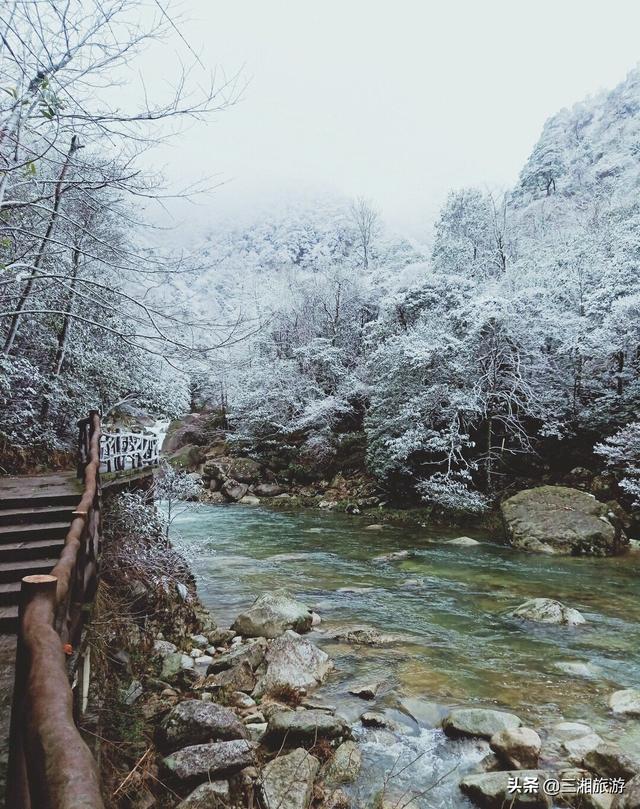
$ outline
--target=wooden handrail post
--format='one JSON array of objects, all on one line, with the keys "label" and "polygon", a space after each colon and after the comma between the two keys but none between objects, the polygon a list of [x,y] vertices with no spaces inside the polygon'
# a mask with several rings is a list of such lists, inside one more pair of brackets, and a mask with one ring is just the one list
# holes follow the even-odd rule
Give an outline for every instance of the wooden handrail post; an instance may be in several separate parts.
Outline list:
[{"label": "wooden handrail post", "polygon": [[9,756],[6,795],[6,809],[32,809],[25,749],[26,735],[28,719],[26,702],[29,670],[30,666],[29,651],[24,637],[28,631],[29,609],[36,599],[42,599],[50,604],[52,617],[55,613],[57,578],[50,575],[33,575],[22,578],[19,604],[18,627],[15,669],[15,678],[12,702]]}]

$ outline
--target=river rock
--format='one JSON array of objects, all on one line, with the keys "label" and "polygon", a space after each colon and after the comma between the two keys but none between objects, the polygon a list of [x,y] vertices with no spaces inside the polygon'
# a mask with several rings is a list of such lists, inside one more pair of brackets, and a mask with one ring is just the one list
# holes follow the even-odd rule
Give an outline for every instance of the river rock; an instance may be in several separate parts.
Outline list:
[{"label": "river rock", "polygon": [[578,736],[564,740],[561,745],[562,748],[568,756],[570,762],[576,765],[580,765],[587,754],[596,749],[603,743],[603,739],[594,732],[584,735]]},{"label": "river rock", "polygon": [[623,794],[615,796],[613,803],[612,809],[640,809],[640,775],[633,778],[626,783]]},{"label": "river rock", "polygon": [[207,742],[248,738],[245,727],[231,710],[222,706],[196,699],[187,699],[177,704],[170,712],[159,727],[158,734],[160,746],[164,749],[172,751],[188,745],[197,745]]},{"label": "river rock", "polygon": [[228,469],[228,476],[233,479],[241,483],[248,484],[253,483],[261,477],[263,468],[260,463],[250,458],[235,458],[231,460]]},{"label": "river rock", "polygon": [[303,748],[299,748],[286,755],[280,755],[268,763],[263,769],[261,783],[261,795],[265,809],[308,809],[311,801],[314,781],[320,766],[316,758]]},{"label": "river rock", "polygon": [[226,653],[216,657],[209,666],[208,673],[217,673],[230,668],[238,664],[246,661],[252,669],[256,669],[263,661],[267,646],[267,642],[265,638],[258,638],[245,644],[240,645],[234,649]]},{"label": "river rock", "polygon": [[284,490],[282,486],[274,483],[262,483],[253,487],[253,491],[256,496],[267,498],[276,497],[283,494]]},{"label": "river rock", "polygon": [[238,502],[241,504],[254,506],[260,504],[260,500],[257,496],[247,494],[241,498]]},{"label": "river rock", "polygon": [[640,773],[640,756],[631,752],[623,751],[618,745],[607,742],[603,742],[595,748],[586,753],[582,762],[585,767],[603,778],[622,778],[629,780]]},{"label": "river rock", "polygon": [[266,671],[258,682],[253,695],[258,696],[284,689],[308,690],[320,684],[326,677],[333,665],[328,655],[309,641],[289,629],[283,635],[272,642],[265,655]]},{"label": "river rock", "polygon": [[589,662],[567,661],[558,661],[553,664],[555,668],[562,672],[575,677],[579,677],[587,679],[597,679],[601,673],[601,669],[595,665]]},{"label": "river rock", "polygon": [[249,738],[254,742],[258,744],[262,742],[266,734],[268,726],[267,722],[256,722],[254,723],[249,723],[245,726],[249,734]]},{"label": "river rock", "polygon": [[248,493],[248,485],[239,482],[229,477],[221,486],[221,493],[229,500],[237,502],[241,500]]},{"label": "river rock", "polygon": [[591,734],[595,731],[590,726],[584,723],[570,722],[560,722],[551,726],[549,730],[549,735],[561,741],[579,738]]},{"label": "river rock", "polygon": [[518,727],[500,731],[492,736],[490,740],[490,746],[497,756],[511,768],[516,769],[535,769],[538,765],[538,760],[541,748],[541,740],[539,735],[532,729],[524,727]]},{"label": "river rock", "polygon": [[509,613],[509,617],[541,623],[547,623],[572,626],[585,624],[586,620],[579,611],[564,605],[558,601],[546,598],[535,598],[527,601]]},{"label": "river rock", "polygon": [[500,506],[508,540],[513,547],[529,551],[577,555],[594,555],[605,556],[619,553],[626,540],[617,536],[615,528],[607,518],[608,508],[591,495],[576,489],[560,486],[543,486],[522,491],[504,501]]},{"label": "river rock", "polygon": [[365,700],[373,700],[385,681],[372,681],[372,682],[360,684],[356,684],[351,688],[349,690],[349,694],[353,695]]},{"label": "river rock", "polygon": [[195,789],[188,797],[178,804],[177,809],[217,809],[221,809],[229,805],[230,794],[228,781],[214,781],[202,784]]},{"label": "river rock", "polygon": [[374,557],[373,561],[379,563],[385,563],[394,561],[398,561],[409,558],[415,555],[415,551],[405,550],[400,550],[381,555]]},{"label": "river rock", "polygon": [[366,626],[352,626],[337,629],[327,634],[326,637],[336,641],[341,641],[346,643],[359,645],[382,646],[402,640],[401,636],[382,633],[378,630],[372,627]]},{"label": "river rock", "polygon": [[252,692],[255,687],[257,681],[257,677],[250,664],[246,659],[228,669],[225,669],[215,674],[210,674],[200,683],[195,686],[199,688],[218,688],[227,687],[232,689],[233,691]]},{"label": "river rock", "polygon": [[170,682],[178,676],[181,672],[194,670],[195,666],[193,658],[189,655],[178,652],[166,655],[163,659],[160,677],[162,680]]},{"label": "river rock", "polygon": [[170,655],[177,653],[178,650],[176,645],[168,641],[161,639],[154,641],[153,651],[152,653],[154,658],[164,659]]},{"label": "river rock", "polygon": [[479,545],[481,543],[479,541],[469,537],[465,536],[461,536],[453,539],[447,540],[446,544],[457,546],[466,547],[470,547]]},{"label": "river rock", "polygon": [[634,717],[640,717],[640,689],[624,689],[614,692],[609,698],[608,703],[614,715]]},{"label": "river rock", "polygon": [[259,596],[250,608],[237,617],[231,629],[246,637],[256,637],[275,638],[281,635],[288,629],[292,629],[299,633],[309,631],[312,625],[312,617],[311,610],[305,605],[293,599],[286,590],[278,590]]},{"label": "river rock", "polygon": [[[466,776],[460,783],[460,788],[463,793],[482,809],[538,809],[548,809],[551,805],[551,799],[542,791],[542,785],[548,776],[548,772],[537,770],[515,770],[517,771],[494,772]],[[524,778],[535,778],[537,783],[537,790],[531,793],[519,792],[510,792],[510,785],[515,778],[519,778],[522,785]]]},{"label": "river rock", "polygon": [[384,525],[380,524],[370,524],[365,527],[365,530],[372,531],[381,531],[385,529]]},{"label": "river rock", "polygon": [[362,756],[358,745],[353,740],[347,740],[338,746],[333,756],[323,769],[323,777],[326,782],[333,784],[337,784],[350,783],[356,780],[360,772],[362,763]]},{"label": "river rock", "polygon": [[179,781],[187,783],[198,779],[202,781],[206,779],[214,780],[218,778],[234,774],[246,767],[253,765],[255,760],[254,744],[245,740],[234,740],[188,746],[163,759],[163,766],[165,770]]},{"label": "river rock", "polygon": [[488,709],[474,708],[455,709],[445,717],[441,725],[446,735],[452,738],[471,737],[479,737],[488,740],[500,731],[514,729],[520,727],[522,723],[518,716],[510,713]]},{"label": "river rock", "polygon": [[283,743],[289,746],[299,743],[314,745],[318,739],[334,739],[347,737],[351,734],[349,724],[341,717],[319,710],[304,710],[302,711],[279,711],[272,714],[269,719],[266,738],[267,743],[272,746],[278,746]]}]

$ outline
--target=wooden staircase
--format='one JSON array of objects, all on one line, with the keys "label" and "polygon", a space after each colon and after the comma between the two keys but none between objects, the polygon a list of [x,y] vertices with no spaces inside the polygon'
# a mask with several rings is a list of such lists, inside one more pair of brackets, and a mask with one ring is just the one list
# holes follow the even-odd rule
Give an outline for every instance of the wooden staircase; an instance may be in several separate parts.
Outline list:
[{"label": "wooden staircase", "polygon": [[49,573],[58,559],[70,526],[73,511],[77,506],[81,492],[81,486],[73,473],[59,473],[39,476],[0,478],[0,634],[15,633],[17,627],[18,603],[21,577],[38,573]]}]

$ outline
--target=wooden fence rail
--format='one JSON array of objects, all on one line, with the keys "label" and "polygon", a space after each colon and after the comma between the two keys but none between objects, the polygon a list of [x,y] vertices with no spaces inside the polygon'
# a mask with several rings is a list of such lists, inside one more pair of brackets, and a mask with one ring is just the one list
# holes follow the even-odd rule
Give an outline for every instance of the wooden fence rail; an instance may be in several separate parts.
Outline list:
[{"label": "wooden fence rail", "polygon": [[[158,442],[155,436],[132,433],[102,434],[99,411],[92,411],[88,418],[79,421],[79,473],[84,483],[83,495],[73,515],[60,557],[49,575],[26,576],[22,581],[16,659],[16,673],[11,721],[6,807],[10,809],[103,809],[96,763],[75,724],[85,707],[89,673],[88,656],[82,646],[86,606],[93,601],[97,584],[101,537],[100,516],[100,470],[118,471],[156,465],[158,461]],[[73,692],[70,683],[72,676],[77,684]]]}]

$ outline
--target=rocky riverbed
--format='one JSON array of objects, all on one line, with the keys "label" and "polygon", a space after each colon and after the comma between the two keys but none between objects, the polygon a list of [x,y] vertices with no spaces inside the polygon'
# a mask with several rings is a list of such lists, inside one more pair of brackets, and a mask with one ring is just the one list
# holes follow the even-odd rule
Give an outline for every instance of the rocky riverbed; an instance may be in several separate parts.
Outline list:
[{"label": "rocky riverbed", "polygon": [[[359,518],[314,513],[276,514],[257,508],[201,506],[178,519],[179,546],[190,555],[202,600],[235,636],[217,648],[203,648],[202,638],[172,653],[172,661],[198,673],[202,683],[195,695],[217,701],[223,684],[232,687],[239,704],[230,706],[247,729],[246,741],[256,744],[257,783],[264,801],[283,799],[269,779],[303,775],[285,806],[386,806],[441,807],[551,805],[551,797],[508,792],[514,778],[565,781],[606,780],[609,789],[638,770],[640,743],[635,707],[640,681],[636,560],[551,558],[497,547],[486,537],[374,528]],[[607,796],[554,798],[554,805],[627,806],[611,790]]]}]

